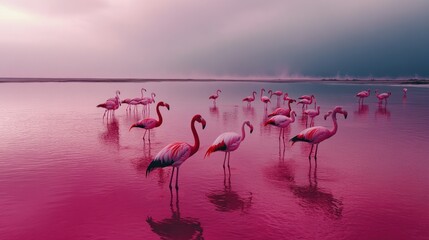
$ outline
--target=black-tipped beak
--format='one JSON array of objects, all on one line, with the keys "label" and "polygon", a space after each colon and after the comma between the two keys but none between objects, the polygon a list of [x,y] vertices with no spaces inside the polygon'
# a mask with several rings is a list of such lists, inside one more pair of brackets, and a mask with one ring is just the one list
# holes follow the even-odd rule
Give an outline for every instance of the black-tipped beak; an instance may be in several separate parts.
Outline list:
[{"label": "black-tipped beak", "polygon": [[348,113],[346,112],[344,112],[344,116],[346,120],[347,119]]},{"label": "black-tipped beak", "polygon": [[204,122],[202,125],[202,129],[205,129],[206,125]]},{"label": "black-tipped beak", "polygon": [[133,127],[137,126],[135,124],[131,125],[131,127],[129,128],[129,132]]},{"label": "black-tipped beak", "polygon": [[170,109],[170,108],[169,104],[165,104],[166,107],[169,111]]},{"label": "black-tipped beak", "polygon": [[327,116],[324,116],[324,120],[328,119],[327,118]]},{"label": "black-tipped beak", "polygon": [[250,131],[251,134],[253,132],[253,128],[251,128]]}]

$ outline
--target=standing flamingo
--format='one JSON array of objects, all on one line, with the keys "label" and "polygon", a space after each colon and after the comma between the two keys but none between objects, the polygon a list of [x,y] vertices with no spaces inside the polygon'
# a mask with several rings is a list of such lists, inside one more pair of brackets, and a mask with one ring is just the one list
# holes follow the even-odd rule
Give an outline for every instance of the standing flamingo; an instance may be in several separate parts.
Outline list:
[{"label": "standing flamingo", "polygon": [[219,92],[223,92],[222,91],[218,89],[216,92],[216,94],[210,96],[209,99],[213,99],[213,104],[216,104],[216,100],[219,96]]},{"label": "standing flamingo", "polygon": [[178,180],[179,168],[186,160],[197,152],[199,148],[200,144],[199,138],[197,132],[195,128],[195,122],[198,122],[202,124],[202,128],[204,129],[206,125],[206,121],[202,117],[201,115],[197,114],[192,118],[191,123],[191,128],[194,138],[195,143],[192,147],[189,143],[181,142],[172,143],[164,147],[155,157],[149,165],[146,171],[146,176],[152,171],[157,168],[163,168],[168,166],[172,166],[173,168],[171,175],[169,187],[172,188],[172,181],[175,169],[177,168],[176,177],[176,189],[178,189]]},{"label": "standing flamingo", "polygon": [[146,111],[149,117],[150,115],[150,104],[154,103],[155,101],[156,94],[152,92],[151,95],[151,97],[143,97],[138,103],[143,105],[143,110],[142,114],[145,115]]},{"label": "standing flamingo", "polygon": [[330,115],[332,115],[332,119],[334,124],[334,129],[330,130],[325,127],[320,126],[312,127],[305,129],[298,134],[294,137],[289,140],[293,142],[292,145],[298,141],[309,142],[312,146],[308,157],[310,161],[311,157],[311,154],[313,150],[314,145],[316,145],[316,149],[314,158],[317,159],[317,155],[318,147],[319,143],[331,137],[336,134],[338,127],[336,115],[338,113],[343,114],[346,119],[348,114],[348,113],[339,106],[337,106],[331,111],[330,111],[324,116],[325,120]]},{"label": "standing flamingo", "polygon": [[280,98],[283,94],[283,92],[279,90],[275,91],[269,90],[268,92],[270,95],[270,100],[274,94],[275,95],[277,96],[277,106],[281,105],[280,104]]},{"label": "standing flamingo", "polygon": [[248,106],[249,105],[252,104],[250,103],[254,101],[257,93],[256,91],[253,91],[252,96],[248,96],[242,99],[244,100],[241,101],[247,101]]},{"label": "standing flamingo", "polygon": [[291,100],[288,100],[288,109],[283,108],[279,108],[275,109],[272,113],[268,115],[268,118],[272,117],[276,115],[283,115],[289,117],[290,117],[291,107],[291,103],[295,102],[297,101],[293,99],[289,99]]},{"label": "standing flamingo", "polygon": [[263,87],[261,90],[261,95],[260,99],[262,103],[263,102],[265,105],[265,109],[267,109],[267,106],[268,102],[271,102],[269,97],[265,96],[263,96],[263,94],[265,91],[265,90]]},{"label": "standing flamingo", "polygon": [[132,105],[136,106],[135,107],[135,111],[137,108],[137,106],[139,103],[144,97],[144,92],[148,91],[144,88],[141,88],[141,97],[137,97],[129,100],[128,102],[129,106]]},{"label": "standing flamingo", "polygon": [[158,103],[156,109],[158,116],[158,120],[151,118],[147,118],[143,119],[132,125],[129,129],[130,130],[135,127],[141,128],[145,129],[145,132],[143,136],[143,141],[145,138],[146,133],[149,129],[149,143],[150,141],[150,130],[154,128],[158,127],[162,124],[163,120],[162,116],[159,109],[160,106],[166,107],[168,110],[170,109],[169,104],[165,103],[161,101],[161,102]]},{"label": "standing flamingo", "polygon": [[368,91],[362,91],[356,94],[356,97],[359,97],[359,103],[362,104],[363,104],[364,98],[368,97],[370,94],[370,89],[366,90]]},{"label": "standing flamingo", "polygon": [[245,139],[245,132],[244,128],[246,124],[250,129],[250,133],[254,132],[253,131],[253,127],[252,125],[249,121],[245,121],[242,125],[242,133],[241,137],[238,133],[232,132],[227,132],[223,133],[217,137],[213,143],[208,149],[205,155],[205,157],[210,156],[211,153],[218,151],[224,151],[225,153],[223,167],[225,170],[225,164],[227,156],[228,154],[228,168],[231,166],[229,165],[230,159],[230,153],[231,151],[235,151],[239,147],[241,142]]},{"label": "standing flamingo", "polygon": [[407,88],[403,88],[403,97],[406,97],[407,95],[408,88],[407,90]]},{"label": "standing flamingo", "polygon": [[291,100],[295,100],[291,98],[290,98],[288,94],[289,93],[284,93],[283,101],[284,99],[283,104],[287,101]]},{"label": "standing flamingo", "polygon": [[309,104],[310,105],[311,105],[313,101],[313,98],[315,101],[315,99],[314,95],[311,95],[310,98],[311,99],[303,98],[303,96],[299,98],[302,100],[299,100],[297,104],[302,104],[302,109],[304,112],[304,107],[307,108]]},{"label": "standing flamingo", "polygon": [[383,93],[379,94],[377,89],[375,92],[377,99],[378,97],[379,103],[380,105],[383,101],[384,100],[385,100],[385,104],[387,104],[387,99],[390,97],[391,93],[392,92]]},{"label": "standing flamingo", "polygon": [[308,117],[312,118],[311,119],[310,124],[310,128],[313,124],[314,126],[314,118],[320,114],[320,106],[317,106],[317,110],[315,109],[308,109],[304,111],[304,115],[308,116],[307,117],[306,124],[306,127],[308,122]]},{"label": "standing flamingo", "polygon": [[104,103],[98,105],[95,107],[101,107],[106,109],[103,115],[103,120],[107,112],[107,119],[109,116],[109,112],[113,116],[115,110],[119,108],[119,102],[118,100],[114,101],[109,100]]},{"label": "standing flamingo", "polygon": [[[295,111],[292,110],[290,113],[290,117],[287,117],[283,115],[276,115],[268,119],[264,124],[264,126],[271,125],[275,126],[280,128],[279,140],[281,137],[282,136],[284,140],[284,136],[285,128],[295,121],[296,114]],[[282,134],[283,132],[283,136]]]}]

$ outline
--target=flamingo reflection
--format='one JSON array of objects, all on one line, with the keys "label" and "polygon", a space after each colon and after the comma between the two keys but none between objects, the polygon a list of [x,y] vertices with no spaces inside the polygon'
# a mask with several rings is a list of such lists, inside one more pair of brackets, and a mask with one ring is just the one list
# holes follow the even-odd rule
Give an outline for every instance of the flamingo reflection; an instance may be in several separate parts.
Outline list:
[{"label": "flamingo reflection", "polygon": [[242,109],[244,116],[249,119],[254,120],[255,118],[255,110],[253,106],[248,106],[244,107],[243,105]]},{"label": "flamingo reflection", "polygon": [[211,106],[209,108],[210,115],[212,115],[214,117],[219,118],[219,108],[215,105]]},{"label": "flamingo reflection", "polygon": [[101,142],[107,145],[111,145],[117,147],[115,148],[119,149],[119,124],[117,118],[114,116],[107,121],[106,126],[106,130],[102,133],[99,135]]},{"label": "flamingo reflection", "polygon": [[224,187],[222,190],[212,191],[207,197],[211,203],[215,206],[217,211],[224,212],[229,212],[236,211],[240,210],[241,212],[246,213],[249,208],[251,207],[252,203],[252,199],[253,197],[251,192],[249,192],[249,196],[244,197],[240,196],[237,192],[232,190],[231,183],[231,174],[227,175],[224,171]]},{"label": "flamingo reflection", "polygon": [[309,166],[308,179],[308,185],[300,185],[294,184],[290,186],[290,189],[293,194],[301,200],[300,206],[307,210],[311,211],[311,213],[317,212],[321,212],[331,218],[338,219],[342,217],[343,205],[342,201],[334,197],[332,193],[326,192],[323,188],[318,187],[317,174],[317,161],[312,174],[312,165]]},{"label": "flamingo reflection", "polygon": [[[154,220],[152,217],[148,216],[146,220],[150,227],[152,231],[158,235],[162,239],[203,239],[203,228],[199,220],[195,218],[187,217],[181,217],[178,191],[176,190],[177,201],[173,205],[173,195],[172,190],[170,190],[171,196],[170,204],[171,216],[170,218],[166,218],[158,221]],[[176,209],[173,208],[175,204]]]},{"label": "flamingo reflection", "polygon": [[391,114],[386,105],[379,104],[377,110],[376,109],[375,115],[376,117],[380,115],[383,116],[387,116],[385,117],[390,118],[390,114]]},{"label": "flamingo reflection", "polygon": [[369,111],[369,106],[366,104],[359,104],[358,106],[358,110],[354,112],[355,114],[365,116],[363,115],[367,115]]}]

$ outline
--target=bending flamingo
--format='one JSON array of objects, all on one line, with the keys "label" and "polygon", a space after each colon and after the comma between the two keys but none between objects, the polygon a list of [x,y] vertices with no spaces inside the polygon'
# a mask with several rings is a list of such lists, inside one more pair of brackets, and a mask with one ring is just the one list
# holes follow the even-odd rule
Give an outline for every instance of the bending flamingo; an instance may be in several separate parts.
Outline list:
[{"label": "bending flamingo", "polygon": [[284,93],[283,101],[284,99],[283,104],[287,101],[291,100],[295,100],[291,98],[288,96],[288,93]]},{"label": "bending flamingo", "polygon": [[270,100],[272,96],[275,95],[277,96],[277,105],[280,105],[280,98],[283,94],[283,92],[279,90],[272,92],[274,91],[270,90],[268,92],[270,95]]},{"label": "bending flamingo", "polygon": [[300,99],[297,104],[302,104],[302,109],[304,112],[304,107],[306,107],[307,109],[308,105],[311,105],[313,101],[313,99],[315,99],[314,95],[311,95],[310,98],[311,99],[303,98],[305,96],[300,97],[301,101]]},{"label": "bending flamingo", "polygon": [[119,108],[119,101],[111,101],[109,100],[104,103],[100,104],[95,107],[99,107],[104,108],[106,109],[103,115],[103,120],[107,112],[107,119],[109,116],[109,112],[113,116],[115,110]]},{"label": "bending flamingo", "polygon": [[140,102],[138,103],[143,105],[143,110],[142,114],[145,115],[144,113],[147,112],[149,117],[150,113],[150,104],[154,103],[155,101],[156,94],[152,92],[151,95],[151,97],[144,97],[140,99],[142,100],[138,101]]},{"label": "bending flamingo", "polygon": [[141,128],[145,129],[145,132],[143,136],[143,141],[145,138],[146,133],[149,129],[149,142],[150,140],[150,130],[154,128],[158,127],[162,124],[163,120],[162,116],[159,109],[160,106],[166,107],[168,110],[170,109],[169,104],[165,103],[161,101],[157,104],[156,111],[158,115],[158,120],[151,118],[147,118],[143,119],[132,125],[129,129],[130,130],[135,127]]},{"label": "bending flamingo", "polygon": [[247,104],[250,105],[250,103],[254,101],[257,93],[256,91],[253,91],[252,96],[248,96],[242,99],[244,100],[241,101],[247,101]]},{"label": "bending flamingo", "polygon": [[293,99],[289,99],[291,100],[288,100],[288,109],[283,108],[279,108],[275,109],[272,113],[268,115],[268,118],[272,117],[276,115],[283,115],[289,117],[290,117],[291,108],[291,104],[292,102],[296,102],[297,101]]},{"label": "bending flamingo", "polygon": [[262,103],[263,102],[265,105],[265,109],[267,109],[267,106],[268,102],[271,102],[269,97],[265,96],[263,96],[263,92],[265,92],[265,90],[263,87],[261,90],[261,95],[260,99]]},{"label": "bending flamingo", "polygon": [[348,114],[348,113],[339,106],[336,106],[333,110],[328,112],[324,117],[326,121],[326,118],[330,115],[332,115],[332,119],[335,127],[331,130],[327,129],[326,127],[318,126],[305,129],[298,134],[294,137],[289,140],[293,142],[292,145],[296,142],[301,141],[310,143],[312,145],[309,156],[309,161],[311,158],[311,154],[313,150],[314,145],[316,145],[316,149],[314,158],[317,159],[318,144],[336,134],[338,127],[336,115],[338,113],[343,114],[346,119]]},{"label": "bending flamingo", "polygon": [[264,126],[271,125],[275,126],[280,128],[279,138],[279,140],[282,135],[283,132],[283,138],[284,140],[284,136],[285,128],[295,121],[296,114],[295,111],[292,110],[290,113],[290,117],[287,117],[283,115],[277,115],[270,118],[264,123]]},{"label": "bending flamingo", "polygon": [[379,94],[377,89],[375,92],[377,99],[378,97],[379,103],[380,105],[383,101],[384,100],[385,100],[385,104],[387,104],[387,99],[390,97],[391,93],[392,92],[383,93]]},{"label": "bending flamingo", "polygon": [[218,89],[216,92],[216,94],[210,96],[209,99],[213,99],[213,104],[216,104],[216,100],[219,96],[219,92],[223,92],[222,91]]},{"label": "bending flamingo", "polygon": [[225,170],[225,164],[227,156],[228,154],[228,168],[231,166],[229,165],[230,159],[230,153],[231,151],[235,151],[239,147],[241,142],[245,139],[245,132],[244,128],[246,124],[250,129],[250,133],[254,132],[253,131],[253,127],[249,121],[245,121],[242,125],[242,133],[241,137],[238,133],[232,132],[227,132],[223,133],[217,137],[213,143],[208,149],[205,155],[205,157],[210,156],[211,153],[218,151],[224,151],[225,153],[223,167]]},{"label": "bending flamingo", "polygon": [[359,103],[362,104],[363,104],[364,98],[368,97],[370,94],[370,89],[366,90],[368,91],[362,91],[356,94],[356,97],[359,97]]},{"label": "bending flamingo", "polygon": [[195,122],[198,122],[202,124],[202,128],[204,129],[206,125],[206,121],[200,116],[202,115],[197,114],[192,118],[191,123],[191,128],[194,138],[195,143],[192,147],[189,143],[181,142],[172,143],[164,147],[155,157],[149,165],[146,171],[146,176],[152,171],[157,168],[163,168],[168,166],[172,166],[173,168],[171,175],[169,187],[172,188],[172,181],[175,169],[177,168],[176,177],[176,189],[178,189],[178,182],[179,168],[186,160],[197,152],[199,148],[200,144],[199,138],[197,132],[195,128]]},{"label": "bending flamingo", "polygon": [[304,115],[307,115],[306,126],[307,126],[308,121],[308,117],[312,118],[311,119],[310,124],[310,126],[314,125],[314,118],[320,114],[320,106],[317,106],[317,110],[315,109],[309,109],[304,111]]}]

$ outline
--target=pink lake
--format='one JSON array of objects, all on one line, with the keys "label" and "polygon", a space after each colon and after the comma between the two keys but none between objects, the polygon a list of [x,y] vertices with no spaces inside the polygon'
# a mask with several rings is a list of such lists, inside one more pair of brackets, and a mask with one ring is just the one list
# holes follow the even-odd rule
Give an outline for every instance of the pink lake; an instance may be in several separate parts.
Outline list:
[{"label": "pink lake", "polygon": [[[429,239],[429,150],[428,146],[429,126],[429,87],[408,86],[408,97],[403,99],[402,86],[313,83],[225,82],[173,82],[80,83],[0,83],[0,239],[284,239]],[[348,119],[338,118],[339,129],[336,135],[320,144],[317,168],[308,161],[309,143],[286,144],[284,149],[278,138],[279,128],[264,125],[264,106],[258,99],[249,108],[240,99],[262,88],[286,91],[293,99],[305,94],[314,94],[323,114],[315,119],[315,124],[332,128],[332,119],[324,120],[322,115],[338,104],[349,112]],[[103,119],[103,110],[94,106],[114,96],[116,89],[121,91],[120,99],[139,97],[141,87],[156,93],[156,100],[170,103],[170,111],[162,109],[164,124],[151,132],[151,144],[142,141],[143,129],[128,130],[131,125],[141,118],[141,105],[138,112],[127,113],[123,104],[112,119]],[[207,125],[204,130],[197,126],[201,142],[200,150],[180,167],[179,192],[173,191],[173,200],[170,194],[169,183],[171,168],[156,170],[146,177],[146,168],[158,151],[171,142],[182,141],[193,143],[189,120],[198,112],[205,118]],[[204,159],[204,153],[219,134],[228,131],[240,132],[241,124],[248,119],[255,128],[253,134],[248,134],[238,150],[231,153],[231,177],[225,176],[222,166],[224,154],[220,151]],[[293,105],[299,119],[285,131],[288,140],[305,128],[299,106]],[[373,93],[375,89],[392,92],[387,107],[379,106]],[[359,107],[355,93],[370,88],[373,94]],[[222,88],[216,107],[207,97]],[[274,95],[268,112],[277,107]],[[150,115],[155,116],[154,105]]]}]

